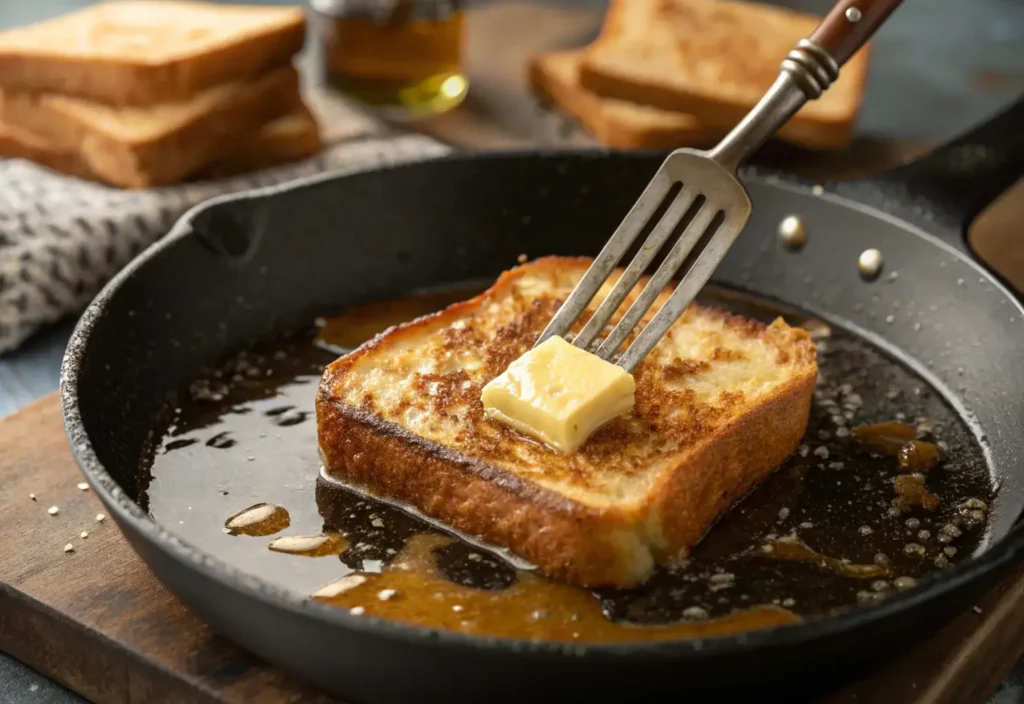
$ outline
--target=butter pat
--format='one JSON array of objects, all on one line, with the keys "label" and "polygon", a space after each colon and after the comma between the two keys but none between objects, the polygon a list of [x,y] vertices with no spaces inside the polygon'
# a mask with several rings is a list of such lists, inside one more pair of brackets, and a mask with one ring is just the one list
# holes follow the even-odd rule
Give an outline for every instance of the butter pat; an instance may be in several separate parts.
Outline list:
[{"label": "butter pat", "polygon": [[583,444],[596,429],[616,417],[630,412],[634,406],[635,380],[625,370],[569,343],[559,336],[553,336],[512,363],[507,370],[487,384],[482,390],[482,401],[486,418],[503,422],[565,454],[572,453]]}]

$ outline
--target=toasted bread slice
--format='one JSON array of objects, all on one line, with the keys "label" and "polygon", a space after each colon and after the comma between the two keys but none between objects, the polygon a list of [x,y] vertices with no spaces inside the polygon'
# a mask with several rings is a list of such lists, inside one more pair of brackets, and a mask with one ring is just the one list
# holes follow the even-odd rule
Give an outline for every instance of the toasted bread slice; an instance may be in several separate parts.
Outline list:
[{"label": "toasted bread slice", "polygon": [[[223,178],[301,160],[317,154],[323,147],[318,122],[304,104],[296,111],[267,123],[232,153],[201,171],[197,177],[201,179]],[[0,122],[0,158],[24,158],[64,174],[86,179],[101,181],[78,156],[77,152],[58,148],[43,138],[31,132]]]},{"label": "toasted bread slice", "polygon": [[75,152],[58,148],[45,139],[29,131],[0,122],[0,158],[27,159],[58,172],[84,179],[95,180],[95,176]]},{"label": "toasted bread slice", "polygon": [[668,148],[686,146],[707,146],[725,133],[721,128],[706,127],[691,115],[668,111],[622,100],[603,98],[583,88],[579,80],[579,70],[583,55],[582,50],[545,53],[532,57],[529,63],[529,81],[534,92],[580,122],[584,128],[605,146],[622,149],[645,148]]},{"label": "toasted bread slice", "polygon": [[201,172],[200,178],[223,178],[296,161],[310,157],[320,152],[324,147],[318,122],[306,106],[302,104],[298,109],[265,125],[239,148]]},{"label": "toasted bread slice", "polygon": [[0,119],[11,126],[37,134],[59,150],[76,153],[89,170],[107,183],[128,188],[145,188],[178,182],[233,151],[270,120],[297,109],[301,104],[298,73],[289,65],[251,81],[236,82],[210,88],[190,99],[149,108],[116,108],[95,102],[53,94],[8,93],[3,96]]},{"label": "toasted bread slice", "polygon": [[305,18],[302,8],[227,4],[181,0],[129,0],[101,4],[44,22],[0,33],[0,88],[16,91],[61,93],[115,105],[145,106],[185,100],[198,92],[217,85],[252,78],[287,62],[302,49],[305,37]]},{"label": "toasted bread slice", "polygon": [[[754,105],[778,76],[780,64],[789,51],[816,28],[819,18],[782,8],[735,0],[615,0],[607,13],[601,39],[586,51],[580,70],[580,81],[585,88],[605,97],[616,98],[693,115],[705,125],[731,129]],[[869,49],[865,46],[844,65],[839,79],[817,100],[808,102],[779,132],[780,138],[812,148],[824,149],[841,147],[848,143],[860,105],[867,76]]]},{"label": "toasted bread slice", "polygon": [[[635,371],[636,401],[633,413],[604,425],[573,455],[561,455],[495,421],[484,420],[480,389],[529,348],[589,265],[589,260],[551,257],[509,270],[483,295],[390,330],[330,365],[323,374],[316,403],[319,443],[327,476],[419,511],[459,531],[510,550],[558,579],[588,586],[631,586],[645,581],[657,563],[673,560],[699,541],[714,521],[794,452],[806,428],[817,374],[815,347],[808,334],[779,320],[769,326],[708,307],[692,306]],[[617,275],[597,295],[594,307],[605,297]]]}]

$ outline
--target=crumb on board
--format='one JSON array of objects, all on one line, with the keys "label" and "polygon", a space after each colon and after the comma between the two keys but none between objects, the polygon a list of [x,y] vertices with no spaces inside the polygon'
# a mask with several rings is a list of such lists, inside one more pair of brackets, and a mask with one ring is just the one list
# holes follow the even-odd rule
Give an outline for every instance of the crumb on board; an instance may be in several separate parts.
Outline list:
[{"label": "crumb on board", "polygon": [[81,491],[85,491],[89,489],[89,484],[85,482],[81,482],[77,484],[77,488]]},{"label": "crumb on board", "polygon": [[35,501],[37,501],[37,498],[35,494],[34,493],[30,493],[29,496],[30,500]]},{"label": "crumb on board", "polygon": [[74,551],[74,547],[73,544],[69,543],[64,546],[64,552],[66,553],[70,553]]},{"label": "crumb on board", "polygon": [[104,514],[100,513],[98,513],[95,518],[96,522],[98,522],[102,523],[105,519],[106,518]]},{"label": "crumb on board", "polygon": [[54,516],[58,514],[60,509],[56,506],[51,506],[48,510],[48,514],[52,516]]},{"label": "crumb on board", "polygon": [[83,539],[83,540],[88,538],[88,532],[86,531],[82,531],[80,534],[80,538]]}]

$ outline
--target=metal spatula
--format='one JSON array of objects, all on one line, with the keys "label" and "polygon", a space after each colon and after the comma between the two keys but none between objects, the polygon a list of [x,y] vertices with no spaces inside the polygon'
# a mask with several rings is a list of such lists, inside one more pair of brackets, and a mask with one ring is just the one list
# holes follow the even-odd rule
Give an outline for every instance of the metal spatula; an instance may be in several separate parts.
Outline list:
[{"label": "metal spatula", "polygon": [[[553,335],[565,336],[640,234],[650,232],[639,251],[590,320],[572,342],[610,362],[664,288],[676,275],[682,275],[678,287],[615,363],[629,372],[647,355],[703,287],[749,219],[751,206],[746,190],[737,178],[738,167],[809,100],[817,99],[838,78],[840,68],[872,35],[902,0],[839,0],[809,38],[801,40],[782,63],[779,77],[747,116],[710,152],[682,148],[672,152],[537,341],[537,345]],[[603,340],[596,340],[639,279],[672,235],[678,233],[678,238],[636,300]]]}]

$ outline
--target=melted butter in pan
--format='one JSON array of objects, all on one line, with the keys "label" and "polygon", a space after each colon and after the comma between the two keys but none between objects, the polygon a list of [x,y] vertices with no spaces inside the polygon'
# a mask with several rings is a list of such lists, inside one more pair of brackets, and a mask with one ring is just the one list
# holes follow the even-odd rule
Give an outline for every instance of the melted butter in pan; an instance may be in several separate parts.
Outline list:
[{"label": "melted butter in pan", "polygon": [[608,642],[706,637],[775,626],[798,621],[800,617],[781,607],[760,606],[742,610],[715,619],[701,620],[706,614],[697,614],[697,620],[659,626],[642,627],[609,620],[602,611],[599,602],[575,588],[523,571],[507,586],[489,589],[465,586],[450,579],[437,568],[435,553],[451,545],[453,539],[439,534],[417,534],[410,538],[403,549],[384,571],[347,582],[352,586],[330,597],[317,597],[322,601],[360,613],[419,625],[491,636],[562,641]]},{"label": "melted butter in pan", "polygon": [[888,575],[888,568],[883,564],[862,565],[820,554],[795,537],[787,536],[772,541],[760,546],[760,556],[770,559],[802,561],[814,564],[838,574],[859,579],[870,578],[880,578]]},{"label": "melted butter in pan", "polygon": [[[983,454],[959,419],[922,381],[860,339],[827,327],[818,339],[821,376],[804,445],[787,463],[721,520],[683,564],[659,570],[645,586],[627,591],[577,589],[516,568],[496,554],[456,538],[394,507],[320,480],[313,401],[321,370],[340,353],[392,325],[442,308],[481,290],[464,287],[355,308],[288,339],[269,340],[211,370],[182,391],[155,432],[151,457],[143,467],[144,502],[156,520],[213,556],[278,585],[361,613],[472,633],[583,642],[694,637],[765,627],[841,610],[913,585],[915,579],[973,554],[983,543],[985,511],[991,495]],[[899,458],[853,442],[853,428],[896,419],[904,422],[918,438],[941,446],[943,462],[926,473],[927,489],[941,499],[937,509],[907,508],[894,493],[894,479],[901,474]],[[773,319],[779,310],[731,292],[708,301],[753,317]],[[901,447],[908,431],[897,427]],[[786,311],[791,324],[803,322]]]}]

